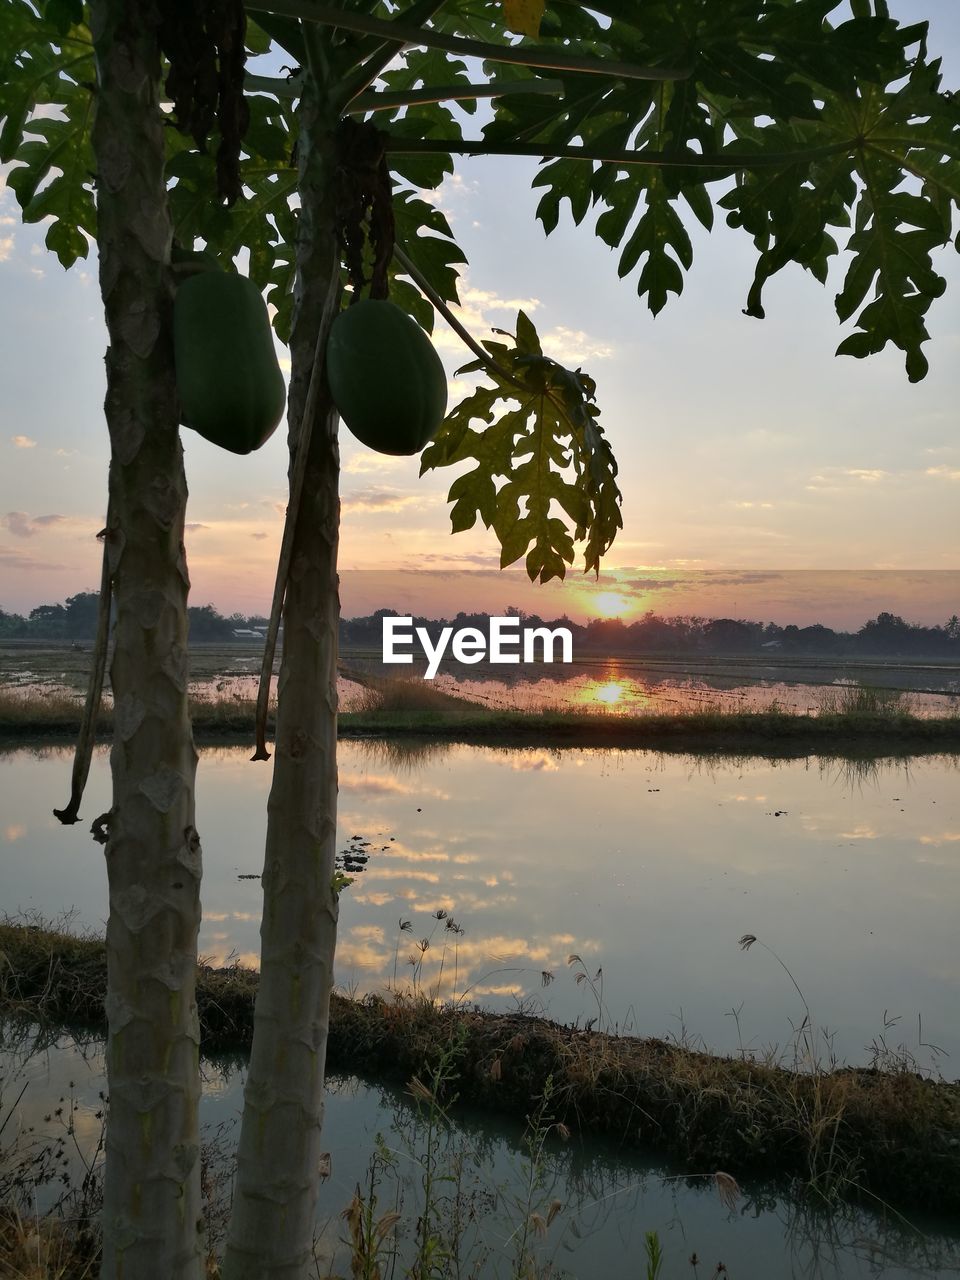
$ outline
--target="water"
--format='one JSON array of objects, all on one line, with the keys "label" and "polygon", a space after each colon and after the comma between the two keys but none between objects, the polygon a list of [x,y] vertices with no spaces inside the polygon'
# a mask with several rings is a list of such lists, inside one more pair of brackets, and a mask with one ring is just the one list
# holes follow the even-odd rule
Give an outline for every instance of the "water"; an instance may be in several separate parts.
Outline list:
[{"label": "water", "polygon": [[[533,711],[568,706],[611,714],[670,713],[719,709],[729,711],[766,709],[773,705],[797,714],[815,714],[850,686],[862,685],[900,695],[904,708],[920,716],[954,715],[960,703],[960,668],[950,660],[846,659],[682,655],[652,658],[642,655],[605,656],[584,654],[571,664],[495,666],[485,663],[468,667],[449,660],[442,662],[433,687],[491,708]],[[86,689],[91,646],[45,645],[0,641],[0,684],[26,695],[76,693]],[[202,644],[191,646],[192,698],[256,698],[263,646],[238,642],[220,645]],[[346,648],[340,652],[344,671],[394,679],[423,673],[425,663],[385,666],[368,651]],[[367,700],[362,688],[344,676],[337,682],[342,710],[355,710]]]},{"label": "water", "polygon": [[[558,1019],[697,1041],[723,1051],[794,1053],[794,1030],[810,1007],[820,1056],[867,1062],[902,1045],[923,1071],[956,1079],[959,1050],[955,917],[960,877],[960,809],[956,758],[933,757],[860,766],[825,760],[711,759],[637,752],[340,743],[340,843],[355,879],[341,898],[338,984],[359,992],[391,985],[506,1010],[531,1009]],[[446,1172],[462,1162],[461,1206],[473,1217],[460,1246],[481,1280],[510,1276],[519,1225],[557,1200],[562,1206],[536,1254],[578,1280],[643,1275],[644,1232],[656,1229],[666,1254],[662,1280],[713,1276],[720,1260],[732,1279],[943,1276],[960,1267],[960,1236],[941,1221],[846,1209],[825,1215],[779,1186],[745,1182],[734,1210],[721,1203],[709,1169],[693,1180],[650,1156],[580,1135],[546,1142],[541,1183],[528,1205],[524,1190],[530,1168],[521,1126],[457,1107],[438,1153]],[[50,814],[68,792],[70,751],[49,747],[0,754],[0,874],[6,911],[72,912],[75,925],[103,929],[106,894],[101,848],[88,837],[89,820],[109,806],[108,753],[96,753],[80,825],[63,829]],[[348,1275],[343,1211],[367,1178],[378,1135],[391,1166],[381,1173],[380,1213],[399,1204],[400,1256],[410,1258],[427,1136],[408,1094],[353,1077],[331,1080],[324,1132],[332,1169],[322,1188],[318,1230],[326,1269]],[[265,803],[272,768],[250,763],[248,747],[202,749],[198,777],[198,819],[205,855],[203,953],[256,963]],[[64,1117],[74,1117],[65,1151],[74,1171],[97,1158],[103,1078],[102,1047],[63,1037],[43,1048],[8,1029],[0,1054],[0,1123],[26,1083],[0,1145],[65,1136]],[[202,1119],[227,1191],[242,1092],[243,1063],[204,1063]],[[736,943],[747,932],[759,939],[746,953]],[[53,1187],[36,1189],[41,1210]]]},{"label": "water", "polygon": [[[611,714],[673,714],[703,711],[759,711],[775,707],[798,715],[815,714],[834,706],[847,688],[860,685],[882,691],[899,700],[905,710],[922,717],[955,715],[960,697],[960,671],[950,663],[908,666],[882,662],[849,663],[797,660],[787,664],[748,658],[684,658],[652,660],[640,657],[597,658],[560,666],[466,668],[451,661],[441,665],[434,683],[437,689],[498,709],[540,710],[567,707]],[[410,668],[383,668],[393,674]]]},{"label": "water", "polygon": [[[922,1070],[958,1077],[960,977],[956,963],[956,905],[960,897],[960,800],[956,758],[930,757],[863,767],[819,759],[717,761],[641,751],[505,750],[459,745],[435,747],[340,743],[340,847],[354,882],[342,895],[337,977],[340,988],[360,993],[392,985],[501,1010],[529,1009],[555,1019],[646,1035],[671,1035],[721,1051],[776,1052],[792,1062],[796,1028],[809,1008],[820,1058],[866,1063],[903,1046]],[[54,916],[72,909],[76,925],[103,930],[107,898],[101,848],[89,839],[89,821],[109,807],[108,754],[97,751],[80,824],[63,829],[51,815],[69,791],[69,752],[58,748],[18,749],[0,755],[0,857],[4,909]],[[257,964],[262,853],[271,765],[249,763],[248,747],[202,749],[198,777],[198,818],[205,858],[201,952],[212,960]],[[759,938],[747,953],[737,943],[745,933]]]},{"label": "water", "polygon": [[[944,1276],[960,1264],[960,1234],[943,1221],[915,1214],[909,1220],[849,1207],[826,1213],[798,1203],[781,1186],[743,1182],[733,1208],[721,1202],[710,1170],[691,1178],[642,1154],[575,1134],[565,1141],[549,1134],[534,1167],[521,1125],[455,1106],[435,1148],[436,1168],[445,1175],[461,1168],[460,1183],[439,1183],[438,1228],[449,1232],[456,1194],[466,1223],[457,1246],[463,1272],[483,1280],[512,1276],[520,1229],[532,1210],[547,1218],[552,1203],[560,1206],[544,1238],[530,1242],[541,1265],[551,1261],[562,1275],[584,1279],[643,1276],[644,1234],[656,1230],[665,1254],[663,1280],[714,1276],[719,1261],[731,1279],[822,1277],[826,1280]],[[397,1244],[402,1261],[411,1259],[413,1230],[423,1204],[420,1182],[428,1150],[425,1123],[407,1093],[347,1076],[330,1079],[323,1132],[330,1155],[329,1174],[321,1186],[317,1233],[323,1274],[347,1275],[350,1270],[342,1214],[359,1188],[368,1193],[372,1155],[379,1145],[386,1163],[379,1173],[377,1216],[398,1210]],[[30,1033],[13,1035],[8,1028],[0,1053],[0,1116],[24,1084],[28,1085],[14,1114],[21,1135],[15,1145],[9,1125],[3,1140],[23,1156],[70,1132],[63,1151],[74,1177],[99,1161],[103,1080],[102,1046],[96,1041],[81,1045],[66,1035],[38,1051]],[[204,1142],[221,1211],[211,1214],[213,1244],[221,1237],[229,1191],[230,1163],[242,1099],[243,1065],[205,1063],[201,1108]],[[35,1189],[39,1211],[55,1200],[60,1186],[48,1183]],[[531,1194],[527,1190],[533,1166],[540,1176]],[[699,1271],[689,1265],[694,1252],[700,1260]]]}]

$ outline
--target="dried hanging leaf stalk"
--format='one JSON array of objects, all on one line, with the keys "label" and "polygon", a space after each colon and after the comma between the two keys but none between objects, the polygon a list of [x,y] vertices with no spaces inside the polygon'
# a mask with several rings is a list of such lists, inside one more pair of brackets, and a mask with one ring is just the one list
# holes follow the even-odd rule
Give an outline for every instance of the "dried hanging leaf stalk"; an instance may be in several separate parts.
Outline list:
[{"label": "dried hanging leaf stalk", "polygon": [[107,527],[98,534],[103,543],[102,567],[96,632],[86,699],[73,763],[70,800],[65,808],[52,811],[62,824],[69,825],[79,821],[79,810],[89,772],[96,732],[96,723],[100,707],[108,647],[112,592],[112,580],[108,544],[110,536],[109,516]]},{"label": "dried hanging leaf stalk", "polygon": [[285,518],[270,615],[263,651],[256,709],[254,761],[270,759],[270,754],[266,747],[266,732],[271,682],[277,641],[292,558],[294,537],[298,517],[309,448],[317,412],[317,405],[323,380],[326,348],[330,327],[339,308],[340,298],[339,249],[331,265],[330,283],[319,327],[312,371],[297,439],[296,450],[290,482],[290,495]]}]

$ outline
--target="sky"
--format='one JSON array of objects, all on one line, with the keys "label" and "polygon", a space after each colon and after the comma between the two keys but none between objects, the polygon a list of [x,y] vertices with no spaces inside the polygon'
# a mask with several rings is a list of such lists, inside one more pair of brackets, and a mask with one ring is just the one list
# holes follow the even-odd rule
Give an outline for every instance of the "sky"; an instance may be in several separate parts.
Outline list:
[{"label": "sky", "polygon": [[[533,316],[549,354],[594,376],[604,425],[619,460],[624,525],[595,588],[584,583],[579,564],[550,601],[568,598],[574,615],[590,591],[626,591],[632,611],[668,598],[621,584],[706,571],[845,570],[847,613],[868,617],[877,591],[868,570],[942,571],[899,581],[898,597],[919,621],[940,618],[943,601],[959,601],[960,565],[960,430],[960,259],[950,250],[937,264],[949,287],[930,313],[929,375],[916,387],[908,384],[899,351],[860,361],[833,356],[843,335],[833,307],[839,274],[824,288],[799,269],[788,269],[767,286],[765,322],[741,315],[755,260],[750,238],[719,223],[711,235],[690,225],[696,258],[683,295],[654,320],[636,295],[634,282],[617,278],[615,254],[567,216],[549,238],[536,221],[532,160],[464,159],[437,196],[470,263],[462,279],[462,320],[481,339],[493,325],[511,329],[521,306]],[[94,586],[99,577],[98,531],[104,520],[108,450],[103,416],[105,335],[93,256],[66,273],[43,245],[44,227],[22,227],[17,206],[0,173],[0,607],[20,612]],[[392,459],[366,450],[343,429],[341,566],[347,570],[388,570],[421,576],[426,599],[428,571],[483,571],[474,580],[457,573],[448,605],[469,610],[500,562],[495,538],[482,528],[451,536],[445,494],[454,474],[435,473],[418,480],[418,459]],[[190,496],[186,539],[194,603],[214,602],[223,612],[267,612],[286,499],[286,436],[282,427],[258,454],[236,458],[183,431]],[[955,0],[891,0],[891,11],[905,21],[930,20],[930,50],[944,57],[946,87],[960,86],[960,7]],[[441,322],[434,339],[451,377],[451,400],[468,388],[452,372],[470,356]],[[725,611],[774,618],[774,601],[755,580],[748,611],[733,587]],[[508,579],[516,604],[546,614],[561,613],[515,575]]]}]

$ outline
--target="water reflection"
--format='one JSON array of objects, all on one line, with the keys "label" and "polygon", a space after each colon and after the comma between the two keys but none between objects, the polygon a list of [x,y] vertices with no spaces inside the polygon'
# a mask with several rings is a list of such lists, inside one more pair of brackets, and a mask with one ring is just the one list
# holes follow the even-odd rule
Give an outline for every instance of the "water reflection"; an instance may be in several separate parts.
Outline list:
[{"label": "water reflection", "polygon": [[[955,756],[880,762],[659,755],[640,751],[495,749],[407,740],[341,743],[340,751],[340,864],[354,880],[341,899],[338,983],[360,993],[391,985],[468,1005],[536,1011],[563,1021],[696,1041],[727,1052],[792,1054],[806,1008],[778,961],[790,968],[811,1012],[820,1054],[863,1063],[902,1045],[927,1070],[958,1075],[960,980],[956,965],[955,905],[960,897],[960,801]],[[63,829],[51,815],[69,768],[67,752],[23,748],[0,757],[0,848],[5,908],[55,915],[75,907],[77,924],[102,931],[107,905],[101,852],[83,824]],[[201,950],[212,961],[258,962],[262,854],[271,766],[249,763],[247,748],[217,747],[201,751],[197,810],[205,861]],[[95,758],[83,814],[89,818],[109,807],[108,760],[102,749]],[[602,969],[602,1003],[567,958],[579,955],[591,979]],[[754,934],[775,953],[737,948],[742,935]]]},{"label": "water reflection", "polygon": [[[856,667],[799,661],[788,667],[750,659],[675,659],[649,660],[627,656],[614,659],[594,658],[553,666],[489,667],[482,665],[465,669],[456,663],[442,663],[433,683],[436,689],[497,709],[546,710],[566,706],[664,714],[698,711],[756,711],[775,707],[796,714],[817,714],[823,709],[832,709],[846,688],[862,686],[886,691],[888,697],[899,698],[904,709],[920,716],[955,714],[960,694],[956,668],[948,665],[938,668]],[[395,670],[381,669],[376,661],[356,659],[353,665],[395,676]]]},{"label": "water reflection", "polygon": [[[454,1103],[428,1130],[425,1111],[405,1089],[341,1076],[329,1079],[324,1129],[331,1167],[322,1187],[317,1227],[323,1274],[351,1273],[343,1214],[358,1190],[368,1199],[373,1175],[378,1218],[391,1209],[400,1215],[385,1244],[397,1253],[399,1276],[413,1257],[415,1226],[423,1210],[422,1172],[428,1159],[439,1175],[435,1228],[468,1273],[478,1280],[513,1275],[522,1230],[533,1212],[552,1219],[543,1239],[532,1233],[527,1243],[541,1265],[551,1262],[571,1279],[641,1274],[645,1232],[656,1230],[665,1253],[664,1277],[711,1276],[721,1260],[732,1280],[802,1277],[830,1280],[946,1274],[960,1266],[960,1241],[956,1227],[923,1215],[870,1212],[857,1206],[816,1204],[782,1185],[742,1180],[737,1194],[721,1199],[711,1170],[693,1176],[624,1144],[574,1132],[564,1142],[552,1125],[549,1105],[542,1109],[538,1130]],[[35,1028],[0,1026],[0,1115],[12,1116],[3,1136],[0,1182],[26,1160],[30,1215],[47,1210],[64,1188],[54,1179],[36,1183],[36,1153],[46,1144],[63,1152],[59,1168],[78,1186],[85,1171],[102,1167],[103,1051],[101,1042],[39,1037]],[[207,1216],[215,1227],[224,1225],[244,1078],[244,1061],[204,1062],[201,1117],[208,1186],[215,1196]],[[69,1126],[70,1143],[58,1142]],[[695,1253],[700,1269],[689,1267]]]}]

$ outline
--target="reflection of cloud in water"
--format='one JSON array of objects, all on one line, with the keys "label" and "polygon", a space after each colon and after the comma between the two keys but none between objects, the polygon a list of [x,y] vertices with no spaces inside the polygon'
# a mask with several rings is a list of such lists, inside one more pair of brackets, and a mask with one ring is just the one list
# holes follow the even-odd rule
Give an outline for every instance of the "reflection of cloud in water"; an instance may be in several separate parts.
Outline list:
[{"label": "reflection of cloud in water", "polygon": [[416,880],[431,883],[438,883],[441,878],[438,874],[420,871],[411,871],[400,868],[393,868],[381,867],[371,864],[364,870],[364,877],[367,882],[374,880],[388,879],[405,880],[411,881]]},{"label": "reflection of cloud in water", "polygon": [[369,795],[405,795],[420,796],[444,800],[450,799],[446,793],[435,788],[412,785],[390,775],[341,773],[339,780],[339,789],[344,792],[356,792]]},{"label": "reflection of cloud in water", "polygon": [[447,863],[451,860],[449,854],[435,851],[419,851],[409,850],[397,845],[393,845],[388,849],[383,850],[376,854],[378,858],[388,858],[412,862],[432,862]]},{"label": "reflection of cloud in water", "polygon": [[382,927],[377,925],[355,925],[350,928],[349,934],[353,937],[370,941],[380,942],[384,942],[384,931]]},{"label": "reflection of cloud in water", "polygon": [[924,835],[919,838],[919,844],[926,845],[937,847],[947,844],[960,842],[960,832],[956,832],[948,831],[936,836]]},{"label": "reflection of cloud in water", "polygon": [[442,910],[451,913],[459,908],[456,900],[447,896],[442,896],[426,899],[422,899],[411,894],[406,902],[409,909],[431,914],[438,910]]},{"label": "reflection of cloud in water", "polygon": [[10,824],[4,828],[4,837],[9,842],[14,842],[24,837],[27,833],[27,829],[25,825],[21,824]]},{"label": "reflection of cloud in water", "polygon": [[474,997],[487,996],[496,996],[521,998],[525,995],[524,987],[519,984],[491,984],[479,983],[470,987],[470,995]]},{"label": "reflection of cloud in water", "polygon": [[361,904],[366,904],[374,906],[384,906],[395,900],[395,896],[392,892],[369,892],[351,892],[351,900]]},{"label": "reflection of cloud in water", "polygon": [[228,946],[221,945],[214,947],[204,945],[202,937],[199,950],[202,962],[215,967],[223,967],[235,964],[241,967],[259,971],[260,963],[260,957],[258,952],[252,951],[239,952]]},{"label": "reflection of cloud in water", "polygon": [[359,941],[355,942],[348,938],[338,941],[335,963],[337,967],[344,966],[356,966],[362,968],[374,970],[379,974],[384,970],[388,960],[392,963],[392,956],[374,947],[367,942]]},{"label": "reflection of cloud in water", "polygon": [[557,772],[560,766],[555,754],[551,754],[545,751],[523,751],[509,761],[509,766],[513,772]]}]

